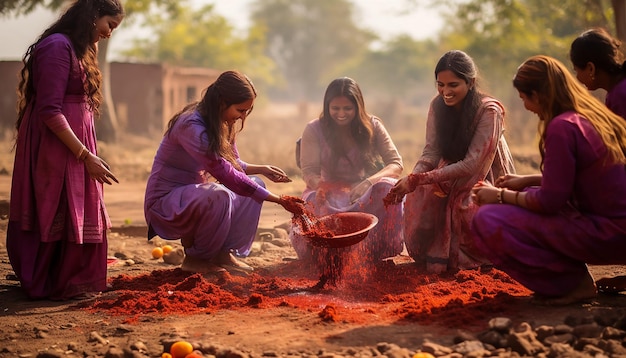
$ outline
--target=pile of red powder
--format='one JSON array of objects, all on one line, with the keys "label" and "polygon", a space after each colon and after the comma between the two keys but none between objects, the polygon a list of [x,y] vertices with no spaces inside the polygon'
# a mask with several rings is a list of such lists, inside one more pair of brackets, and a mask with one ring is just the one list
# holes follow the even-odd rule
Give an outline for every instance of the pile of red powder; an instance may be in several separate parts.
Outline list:
[{"label": "pile of red powder", "polygon": [[345,272],[336,285],[319,287],[319,277],[313,268],[298,262],[292,262],[270,269],[259,268],[254,274],[245,277],[226,274],[219,276],[206,276],[185,272],[179,269],[159,270],[146,275],[136,276],[120,275],[110,280],[113,290],[92,303],[87,309],[128,316],[127,321],[132,322],[139,314],[192,314],[212,312],[220,310],[260,309],[285,306],[316,312],[326,321],[343,321],[357,323],[364,323],[373,319],[389,322],[407,320],[426,324],[434,322],[451,326],[481,322],[493,314],[514,315],[514,297],[527,296],[531,293],[504,273],[494,269],[484,272],[477,270],[468,270],[446,275],[426,274],[410,263],[394,265],[391,261],[368,267],[355,266]]}]

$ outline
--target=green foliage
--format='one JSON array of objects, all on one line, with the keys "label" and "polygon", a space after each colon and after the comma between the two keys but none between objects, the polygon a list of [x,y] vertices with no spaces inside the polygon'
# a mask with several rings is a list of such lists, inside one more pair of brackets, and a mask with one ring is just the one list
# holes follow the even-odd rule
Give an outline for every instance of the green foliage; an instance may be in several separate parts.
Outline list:
[{"label": "green foliage", "polygon": [[369,45],[375,36],[369,32],[358,28],[353,19],[354,9],[352,3],[346,0],[257,0],[252,6],[252,21],[254,25],[265,29],[267,37],[267,45],[266,54],[276,62],[279,71],[278,75],[285,81],[283,90],[274,92],[288,98],[301,100],[320,99],[326,86],[338,68],[366,53]]},{"label": "green foliage", "polygon": [[[347,75],[358,79],[362,86],[372,88],[369,92],[380,98],[387,98],[420,99],[425,94],[430,97],[433,92],[434,80],[433,73],[434,63],[438,57],[440,50],[438,45],[433,40],[419,41],[405,35],[387,41],[381,49],[371,50],[362,57],[343,70]],[[431,98],[426,98],[426,103]]]},{"label": "green foliage", "polygon": [[55,10],[59,9],[67,0],[0,0],[0,15],[6,16],[11,15],[24,15],[29,13],[39,6],[43,6],[50,9]]},{"label": "green foliage", "polygon": [[136,40],[133,47],[122,54],[129,59],[145,62],[163,62],[182,66],[215,68],[219,70],[238,69],[245,72],[257,82],[272,83],[272,78],[269,74],[273,68],[273,62],[262,54],[266,46],[265,35],[260,27],[254,27],[250,29],[247,37],[240,37],[236,35],[233,26],[222,16],[215,13],[212,5],[206,5],[199,9],[179,8],[177,16],[173,17],[162,14],[156,14],[148,18],[147,25],[153,29],[156,35],[146,39]]},{"label": "green foliage", "polygon": [[450,50],[454,48],[464,50],[474,58],[491,90],[501,98],[508,100],[516,100],[510,80],[519,64],[532,55],[545,54],[557,58],[566,64],[569,63],[568,54],[571,41],[581,32],[592,26],[601,26],[612,30],[614,26],[608,19],[612,18],[612,9],[609,0],[564,0],[560,1],[544,0],[470,0],[456,4],[455,11],[446,18],[446,32],[441,34],[441,40]]},{"label": "green foliage", "polygon": [[[30,13],[36,8],[40,6],[53,10],[57,10],[70,2],[67,0],[0,0],[0,15],[22,15]],[[150,10],[159,9],[170,14],[176,14],[180,8],[185,5],[186,0],[127,0],[123,2],[125,12],[128,16],[132,16],[138,13],[140,14],[149,12]]]}]

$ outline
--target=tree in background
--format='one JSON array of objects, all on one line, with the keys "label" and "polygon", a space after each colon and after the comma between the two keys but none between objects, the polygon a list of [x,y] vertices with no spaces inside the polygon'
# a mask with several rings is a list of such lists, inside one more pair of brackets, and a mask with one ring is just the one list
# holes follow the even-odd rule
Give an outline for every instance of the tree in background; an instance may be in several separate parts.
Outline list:
[{"label": "tree in background", "polygon": [[[100,118],[97,122],[98,135],[99,139],[105,142],[113,142],[117,139],[118,125],[115,109],[110,90],[110,75],[109,64],[107,60],[108,44],[108,40],[100,40],[99,47],[98,60],[103,77],[103,91],[104,101]],[[71,1],[66,0],[0,0],[0,16],[23,15],[28,14],[40,6],[56,11]],[[146,13],[153,9],[157,9],[175,15],[184,4],[186,0],[126,0],[123,3],[126,14],[126,23],[138,14]]]},{"label": "tree in background", "polygon": [[354,8],[352,2],[345,0],[256,0],[252,5],[252,21],[254,25],[264,29],[267,37],[267,45],[266,54],[276,62],[283,88],[272,92],[291,100],[319,100],[322,96],[325,87],[338,67],[366,53],[369,45],[376,36],[371,33],[358,27],[354,21]]},{"label": "tree in background", "polygon": [[433,69],[441,50],[439,45],[432,40],[418,41],[406,35],[400,35],[384,43],[380,49],[371,49],[362,56],[354,59],[336,71],[341,74],[358,79],[363,88],[367,88],[368,96],[389,100],[400,99],[419,105],[427,105],[434,94],[434,80]]},{"label": "tree in background", "polygon": [[224,17],[214,12],[214,5],[206,5],[197,10],[187,7],[180,8],[176,17],[155,13],[146,21],[146,25],[153,29],[152,36],[147,39],[137,39],[131,48],[121,54],[132,61],[153,62],[162,62],[184,66],[205,67],[220,70],[239,69],[255,80],[256,84],[273,84],[271,73],[274,69],[274,64],[272,60],[263,54],[266,47],[265,35],[259,27],[251,27],[246,37],[240,37],[235,34],[234,28]]},{"label": "tree in background", "polygon": [[[450,0],[443,3],[455,10],[446,15],[444,30],[440,35],[440,41],[450,49],[454,48],[464,50],[474,58],[486,83],[488,92],[494,94],[506,104],[510,116],[524,116],[516,93],[511,85],[511,79],[517,67],[528,57],[538,54],[545,54],[559,59],[564,63],[569,63],[568,53],[571,41],[583,31],[590,27],[601,26],[613,32],[616,27],[612,21],[614,13],[610,2],[605,0],[469,0],[461,2],[454,0]],[[510,132],[528,133],[526,121],[522,120],[509,121]],[[526,142],[532,139],[524,138]]]},{"label": "tree in background", "polygon": [[[243,36],[237,35],[229,22],[215,13],[211,4],[194,11],[187,0],[126,0],[124,4],[127,13],[124,28],[132,21],[139,21],[155,35],[146,40],[138,39],[125,54],[129,59],[222,69],[238,68],[249,74],[268,96],[277,99],[319,102],[326,84],[337,76],[349,76],[358,80],[368,97],[368,102],[380,101],[393,108],[397,102],[421,105],[434,95],[432,67],[442,53],[454,48],[466,51],[476,60],[488,91],[504,101],[513,112],[520,102],[509,83],[518,65],[528,56],[543,52],[566,62],[570,43],[577,34],[592,26],[602,26],[613,32],[626,26],[626,0],[428,0],[407,0],[407,12],[416,11],[425,4],[446,10],[445,23],[436,40],[417,41],[407,36],[399,36],[372,48],[377,36],[356,23],[354,0],[253,0],[250,17],[252,25]],[[0,15],[29,13],[38,5],[58,9],[65,2],[61,0],[0,0]],[[106,141],[113,141],[117,127],[111,99],[107,96],[102,119],[99,123],[99,136]],[[104,93],[109,96],[107,52],[107,42],[102,41],[99,55],[104,77]],[[209,4],[217,0],[204,0]]]}]

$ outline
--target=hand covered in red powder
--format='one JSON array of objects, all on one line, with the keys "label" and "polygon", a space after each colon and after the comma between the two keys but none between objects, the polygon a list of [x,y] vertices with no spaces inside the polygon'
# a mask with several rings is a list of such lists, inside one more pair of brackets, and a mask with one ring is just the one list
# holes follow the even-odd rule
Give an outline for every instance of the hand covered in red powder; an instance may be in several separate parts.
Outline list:
[{"label": "hand covered in red powder", "polygon": [[410,182],[410,175],[397,180],[399,181],[392,187],[390,191],[383,200],[385,205],[395,205],[401,203],[405,195],[414,190],[414,187],[411,191]]},{"label": "hand covered in red powder", "polygon": [[372,182],[367,179],[365,179],[353,188],[351,189],[350,194],[350,203],[354,203],[355,202],[364,195],[369,188],[372,187]]},{"label": "hand covered in red powder", "polygon": [[292,196],[282,195],[280,198],[279,204],[288,211],[295,215],[299,216],[304,214],[305,210],[304,201],[300,198]]}]

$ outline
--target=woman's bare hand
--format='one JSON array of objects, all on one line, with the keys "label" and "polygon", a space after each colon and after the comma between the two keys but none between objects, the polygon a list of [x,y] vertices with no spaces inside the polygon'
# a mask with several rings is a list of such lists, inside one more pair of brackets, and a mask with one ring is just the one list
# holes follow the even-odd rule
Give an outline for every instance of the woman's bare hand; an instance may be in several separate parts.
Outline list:
[{"label": "woman's bare hand", "polygon": [[514,174],[508,174],[498,177],[495,181],[495,187],[505,188],[513,190],[520,191],[527,187],[528,185],[527,181],[525,176]]},{"label": "woman's bare hand", "polygon": [[119,183],[118,179],[115,176],[110,170],[110,166],[104,160],[92,153],[89,153],[84,161],[86,169],[89,174],[91,178],[101,183],[112,185],[112,181]]},{"label": "woman's bare hand", "polygon": [[397,183],[393,186],[387,196],[383,199],[385,203],[392,204],[397,204],[401,203],[405,195],[411,192],[410,187],[409,181],[409,177],[406,176],[400,179],[399,179]]},{"label": "woman's bare hand", "polygon": [[350,194],[350,203],[354,203],[355,202],[359,199],[372,187],[372,183],[367,179],[365,179],[353,188],[351,189]]},{"label": "woman's bare hand", "polygon": [[269,165],[267,165],[263,167],[263,172],[262,174],[268,178],[270,180],[274,182],[283,183],[290,182],[292,181],[285,172],[281,169],[275,166]]}]

